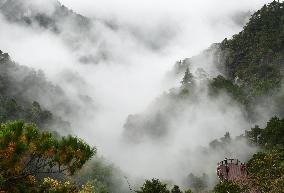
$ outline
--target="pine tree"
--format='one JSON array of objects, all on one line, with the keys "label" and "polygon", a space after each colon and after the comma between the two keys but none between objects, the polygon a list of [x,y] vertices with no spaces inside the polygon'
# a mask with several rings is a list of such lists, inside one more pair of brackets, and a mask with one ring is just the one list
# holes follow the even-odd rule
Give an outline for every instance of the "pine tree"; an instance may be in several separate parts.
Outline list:
[{"label": "pine tree", "polygon": [[36,126],[32,124],[27,124],[22,121],[16,121],[3,124],[0,124],[0,192],[25,192],[36,192],[34,191],[27,191],[26,188],[32,188],[36,186],[37,176],[60,175],[72,175],[82,167],[96,152],[95,148],[91,147],[79,138],[70,136],[59,138],[48,132],[40,132]]},{"label": "pine tree", "polygon": [[172,188],[171,193],[182,193],[182,192],[179,187],[179,186],[176,185]]},{"label": "pine tree", "polygon": [[184,76],[181,82],[182,86],[187,86],[193,84],[194,80],[192,79],[194,78],[192,74],[189,70],[189,68],[187,68],[185,72]]}]

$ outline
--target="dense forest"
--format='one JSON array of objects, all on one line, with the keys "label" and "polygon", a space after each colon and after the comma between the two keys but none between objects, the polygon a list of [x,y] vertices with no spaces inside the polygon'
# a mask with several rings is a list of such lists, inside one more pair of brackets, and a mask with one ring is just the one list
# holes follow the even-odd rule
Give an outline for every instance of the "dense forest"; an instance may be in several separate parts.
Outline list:
[{"label": "dense forest", "polygon": [[[254,186],[256,186],[260,192],[281,192],[284,174],[281,168],[281,164],[283,164],[283,142],[281,142],[283,135],[283,100],[283,78],[284,74],[283,67],[283,48],[284,4],[274,1],[271,4],[265,5],[258,11],[252,15],[249,21],[240,33],[235,35],[230,39],[227,38],[220,43],[215,44],[197,56],[191,58],[187,58],[176,63],[172,73],[178,78],[182,74],[181,87],[173,89],[156,100],[145,112],[129,116],[125,126],[125,137],[135,143],[140,143],[142,135],[144,139],[156,140],[161,137],[168,141],[167,133],[171,133],[170,128],[171,119],[176,116],[180,116],[181,112],[185,109],[184,103],[197,103],[196,98],[201,98],[205,95],[209,96],[211,100],[216,100],[225,93],[234,101],[241,105],[246,115],[246,118],[253,124],[257,122],[261,116],[257,108],[263,105],[272,118],[266,117],[267,125],[263,130],[258,125],[251,129],[245,129],[248,130],[235,139],[231,139],[230,134],[226,133],[220,140],[213,140],[205,151],[204,158],[220,151],[227,152],[232,151],[230,146],[237,146],[241,140],[246,140],[250,147],[256,147],[260,149],[260,152],[254,155],[248,162],[249,170]],[[251,188],[246,185],[228,181],[228,182],[218,184],[212,192],[244,192]],[[206,174],[202,177],[189,174],[192,183],[186,185],[196,192],[210,191],[210,189],[206,184]],[[204,62],[210,62],[215,65],[223,73],[211,78],[205,69],[197,68],[195,72],[191,72],[193,63],[198,64]],[[277,169],[269,164],[273,162],[277,165]],[[197,84],[205,85],[200,88]]]},{"label": "dense forest", "polygon": [[[251,154],[247,164],[250,183],[230,181],[225,180],[221,182],[216,178],[213,184],[208,182],[209,177],[205,170],[203,174],[190,173],[185,178],[183,184],[175,185],[170,182],[155,178],[146,180],[142,185],[131,184],[120,169],[103,158],[96,155],[97,151],[96,147],[92,147],[80,138],[72,135],[72,125],[65,119],[64,115],[76,113],[81,106],[74,106],[62,88],[48,81],[43,72],[22,66],[12,61],[8,54],[0,51],[0,192],[15,193],[19,192],[74,193],[124,193],[128,192],[145,193],[199,193],[203,192],[224,193],[242,193],[254,190],[265,193],[280,193],[284,191],[284,112],[283,108],[284,96],[283,84],[284,68],[284,3],[273,1],[254,13],[241,32],[230,39],[225,39],[220,43],[215,44],[199,55],[176,62],[172,74],[179,78],[181,74],[180,86],[165,93],[155,100],[146,111],[138,114],[129,115],[124,125],[124,139],[134,145],[141,143],[145,140],[156,141],[161,139],[165,141],[170,139],[172,119],[179,116],[186,108],[184,104],[200,105],[204,97],[215,103],[220,96],[226,95],[223,106],[239,106],[252,128],[243,128],[244,133],[234,138],[228,132],[209,143],[202,151],[202,156],[209,157],[217,152],[242,151],[237,144],[245,144],[252,149],[257,149],[257,153]],[[29,17],[21,15],[15,17],[10,4],[5,4],[1,8],[8,20],[26,25],[37,25],[41,27],[50,29],[54,33],[62,33],[59,22],[53,18],[66,19],[70,15],[76,19],[76,24],[86,28],[90,28],[89,19],[76,14],[60,4],[54,15],[46,15],[36,14]],[[205,69],[198,68],[196,72],[192,73],[192,63],[206,57],[222,72],[214,77],[210,77]],[[260,106],[267,110],[266,116],[262,116],[258,110]],[[81,103],[87,106],[90,102],[82,99]],[[266,122],[265,126],[258,126],[257,122]]]},{"label": "dense forest", "polygon": [[[52,85],[51,83],[47,82],[42,72],[37,72],[33,70],[16,64],[11,60],[9,55],[0,51],[0,67],[1,71],[0,73],[1,81],[0,79],[1,89],[1,122],[5,122],[11,120],[16,120],[21,119],[27,122],[37,124],[40,128],[54,127],[51,125],[57,125],[63,129],[67,129],[71,127],[68,122],[64,121],[59,117],[52,114],[50,111],[43,109],[39,103],[35,101],[41,97],[43,93],[49,93],[50,96],[45,95],[46,98],[54,96],[60,96],[64,97],[63,91],[58,87]],[[33,95],[33,98],[29,97]],[[45,100],[42,97],[41,100]]]},{"label": "dense forest", "polygon": [[216,93],[222,90],[226,90],[234,99],[247,106],[254,105],[261,100],[269,104],[265,97],[272,101],[269,105],[275,107],[274,113],[283,116],[283,109],[280,104],[283,99],[283,44],[283,3],[274,1],[268,5],[263,6],[262,8],[252,15],[249,21],[241,32],[235,35],[230,39],[225,39],[220,43],[215,44],[199,55],[189,58],[177,63],[174,70],[177,74],[182,72],[191,65],[192,62],[198,61],[202,58],[208,58],[223,73],[209,81],[210,88],[213,88],[212,92]]}]

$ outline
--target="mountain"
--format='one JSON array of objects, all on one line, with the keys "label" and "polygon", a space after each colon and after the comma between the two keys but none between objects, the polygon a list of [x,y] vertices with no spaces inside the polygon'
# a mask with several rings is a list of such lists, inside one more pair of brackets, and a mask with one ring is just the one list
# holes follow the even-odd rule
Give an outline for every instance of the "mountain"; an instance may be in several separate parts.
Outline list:
[{"label": "mountain", "polygon": [[[284,3],[274,1],[266,5],[252,15],[250,19],[241,32],[235,35],[230,39],[225,39],[220,43],[213,44],[209,48],[198,55],[178,61],[175,65],[171,73],[175,78],[186,77],[185,69],[189,69],[193,71],[193,79],[192,84],[186,85],[171,90],[154,101],[147,110],[141,113],[130,115],[125,124],[125,137],[138,143],[140,136],[156,140],[157,136],[161,137],[166,136],[170,131],[169,127],[179,127],[174,120],[179,120],[186,108],[201,108],[202,104],[206,102],[210,107],[210,102],[202,100],[204,96],[209,97],[209,101],[221,102],[224,93],[239,105],[246,119],[251,123],[255,123],[264,119],[265,121],[272,116],[277,115],[283,117],[284,86],[283,82],[284,72]],[[226,112],[233,103],[227,100],[222,100],[220,107],[226,109]]]},{"label": "mountain", "polygon": [[274,1],[271,4],[265,5],[259,10],[252,15],[250,19],[241,32],[235,35],[230,39],[225,39],[220,43],[212,45],[209,49],[194,57],[183,60],[181,64],[177,63],[175,67],[175,72],[179,73],[196,61],[196,58],[212,58],[212,62],[223,76],[232,81],[237,80],[242,86],[248,94],[254,97],[264,95],[277,88],[281,87],[284,74],[284,14],[283,3]]},{"label": "mountain", "polygon": [[[62,109],[67,109],[70,105],[67,101],[65,102],[66,97],[61,88],[54,85],[46,80],[42,72],[37,72],[29,68],[19,65],[12,61],[7,53],[3,53],[0,49],[0,121],[5,122],[11,120],[16,120],[21,119],[36,124],[43,129],[48,128],[55,130],[60,126],[61,131],[56,130],[63,133],[70,132],[70,123],[63,120],[57,113],[57,115],[45,109],[44,106],[48,106],[47,104],[52,102],[59,102],[61,97],[61,105],[57,104]],[[45,105],[40,105],[37,101],[41,101]],[[55,101],[54,97],[59,97]]]},{"label": "mountain", "polygon": [[[182,153],[189,157],[197,157],[203,171],[192,171],[185,180],[185,187],[189,187],[196,192],[282,192],[284,181],[283,157],[284,153],[283,149],[284,130],[283,123],[284,81],[284,2],[273,1],[272,3],[265,5],[258,11],[254,13],[241,32],[235,35],[230,39],[225,39],[220,43],[214,44],[198,55],[177,62],[169,75],[181,81],[181,85],[166,92],[151,103],[145,111],[129,115],[124,125],[124,138],[138,147],[142,143],[156,144],[173,148],[176,154],[179,146],[184,147]],[[247,160],[247,170],[250,176],[250,181],[239,181],[221,180],[216,186],[217,180],[213,184],[214,188],[206,185],[205,171],[213,181],[217,175],[212,172],[213,164],[217,163],[220,158],[224,156],[236,157],[241,160]],[[241,133],[233,140],[229,132],[222,138],[211,141],[208,148],[204,148],[203,141],[195,154],[190,149],[206,137],[215,135],[219,128],[232,132],[240,128]],[[260,124],[246,131],[250,126],[242,125],[245,121],[249,125]],[[192,165],[189,160],[185,165]],[[191,152],[186,155],[186,149]],[[230,182],[234,186],[229,186]]]},{"label": "mountain", "polygon": [[222,58],[224,58],[223,63],[219,64],[224,67],[226,76],[231,79],[239,77],[240,81],[243,81],[251,92],[252,96],[257,96],[266,93],[270,90],[280,86],[284,75],[284,24],[284,3],[273,2],[264,6],[251,17],[249,22],[240,33],[234,36],[229,40],[225,39],[220,45],[220,53]]},{"label": "mountain", "polygon": [[[24,27],[37,31],[44,31],[53,33],[64,42],[67,47],[76,56],[79,63],[84,64],[96,64],[108,58],[108,54],[98,42],[100,42],[99,35],[96,26],[101,25],[105,26],[111,30],[114,29],[106,22],[94,19],[90,19],[74,12],[55,0],[49,1],[41,1],[39,2],[31,0],[0,0],[0,12],[7,21],[8,22],[14,24],[19,24]],[[99,45],[102,49],[95,49]],[[44,2],[44,6],[39,4]],[[90,50],[91,46],[95,50]]]},{"label": "mountain", "polygon": [[[124,125],[124,137],[133,144],[148,141],[169,147],[175,151],[191,147],[178,148],[182,146],[191,146],[189,142],[204,144],[219,127],[222,133],[226,129],[233,131],[237,128],[244,132],[247,127],[246,123],[254,124],[258,121],[266,122],[266,116],[278,115],[282,118],[284,114],[283,107],[284,96],[283,89],[284,61],[284,3],[273,1],[254,14],[242,31],[231,38],[212,45],[206,50],[198,55],[177,62],[172,73],[183,76],[180,86],[168,91],[152,102],[144,112],[129,115]],[[76,117],[84,108],[92,105],[92,100],[87,96],[76,96],[75,100],[59,86],[55,85],[46,79],[43,73],[20,65],[14,62],[7,53],[0,51],[0,123],[21,119],[29,123],[35,123],[41,128],[49,128],[60,133],[71,133],[70,124],[66,118]],[[232,153],[244,161],[255,149],[255,145],[264,149],[270,146],[282,146],[275,152],[263,152],[256,154],[250,162],[250,173],[256,173],[253,180],[257,183],[261,179],[261,187],[270,178],[268,187],[263,187],[264,192],[273,188],[273,192],[280,192],[283,185],[283,132],[283,119],[274,117],[262,128],[256,126],[235,139],[231,139],[230,134],[226,133],[224,137],[212,141],[208,148],[198,147],[195,152],[181,152],[184,157],[198,155],[200,166],[215,176],[212,171],[221,155]],[[0,11],[7,21],[30,29],[54,33],[78,54],[78,60],[83,64],[96,64],[99,60],[107,58],[102,46],[95,55],[87,51],[91,47],[82,45],[88,44],[92,45],[99,39],[93,31],[96,26],[93,21],[70,10],[56,1],[48,1],[45,9],[38,9],[36,1],[20,0],[0,0]],[[81,185],[88,181],[95,186],[96,192],[125,192],[121,172],[99,159],[89,163],[75,178]],[[196,186],[195,190],[209,178],[204,174],[200,179],[191,173],[188,177],[186,186]],[[7,147],[7,154],[13,150],[15,154],[23,148],[22,142],[28,138],[21,138],[15,152],[12,144]],[[0,184],[5,181],[2,174],[8,170],[0,166]],[[82,150],[70,152],[71,158],[82,154]],[[6,136],[7,132],[1,132],[1,141]],[[145,189],[151,182],[147,181],[141,189]],[[66,159],[63,152],[61,158],[57,155],[55,159]],[[160,184],[159,180],[152,179],[154,185]],[[76,146],[85,146],[74,140]],[[28,176],[30,182],[34,182],[33,176]],[[70,74],[69,80],[74,82],[74,77]],[[247,147],[247,137],[252,146]],[[193,164],[189,158],[188,165]],[[198,184],[191,185],[195,180]],[[178,138],[175,134],[184,136]],[[54,149],[46,154],[52,154]],[[263,167],[258,167],[260,161]],[[166,184],[161,185],[165,190]],[[267,172],[266,168],[274,172]],[[179,192],[180,188],[174,187]],[[172,158],[178,159],[178,156]]]},{"label": "mountain", "polygon": [[49,29],[56,33],[62,33],[62,26],[63,22],[67,21],[71,23],[70,26],[74,30],[80,28],[83,30],[90,29],[91,25],[91,21],[85,17],[81,15],[74,12],[66,7],[55,0],[48,1],[46,4],[47,8],[45,9],[41,8],[44,7],[37,4],[36,1],[24,0],[0,0],[0,11],[8,21],[12,22],[16,22],[24,25],[37,26],[45,29]]}]

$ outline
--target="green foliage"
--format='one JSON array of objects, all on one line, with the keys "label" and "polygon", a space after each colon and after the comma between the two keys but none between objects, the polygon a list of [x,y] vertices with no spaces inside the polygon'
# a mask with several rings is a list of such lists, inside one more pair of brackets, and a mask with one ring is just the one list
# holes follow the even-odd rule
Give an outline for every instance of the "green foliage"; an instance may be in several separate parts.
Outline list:
[{"label": "green foliage", "polygon": [[272,117],[274,118],[271,118],[264,129],[259,128],[259,126],[256,126],[249,131],[246,131],[246,136],[253,144],[260,145],[260,146],[268,148],[278,145],[284,146],[284,118],[281,119],[277,117]]},{"label": "green foliage", "polygon": [[209,83],[209,90],[211,95],[216,95],[220,94],[220,91],[223,91],[227,93],[234,99],[242,104],[247,104],[248,100],[246,95],[242,89],[237,85],[235,84],[230,80],[224,78],[223,76],[219,75],[211,81]]},{"label": "green foliage", "polygon": [[[252,159],[249,160],[247,164],[248,172],[249,176],[247,180],[235,182],[229,181],[220,182],[219,184],[215,186],[214,191],[215,193],[224,192],[246,192],[249,188],[249,191],[255,191],[256,188],[260,192],[265,192],[270,193],[283,192],[284,172],[284,120],[277,117],[272,117],[267,123],[266,127],[262,129],[258,126],[256,126],[250,130],[246,132],[244,137],[252,144],[261,148],[261,151],[253,155]],[[215,148],[221,148],[231,141],[230,135],[226,134],[221,140],[215,140],[210,143],[210,147]]]},{"label": "green foliage", "polygon": [[[184,60],[177,63],[175,67],[179,73],[183,72],[195,61],[202,61],[206,58],[210,58],[210,62],[213,62],[222,74],[214,79],[209,81],[209,94],[214,97],[222,92],[226,93],[231,97],[244,106],[245,110],[247,111],[248,119],[255,121],[258,115],[254,108],[256,104],[260,102],[264,104],[268,104],[275,114],[282,116],[284,114],[282,106],[284,94],[283,91],[283,77],[284,73],[283,69],[284,53],[284,2],[273,1],[272,3],[263,6],[260,10],[253,14],[249,21],[241,32],[235,35],[230,39],[226,39],[218,44],[214,44],[208,49],[204,51],[200,54]],[[189,97],[189,89],[184,89],[180,92],[182,97]],[[191,79],[186,78],[186,72],[184,80]],[[182,81],[186,83],[188,81]]]},{"label": "green foliage", "polygon": [[[70,125],[59,117],[55,116],[51,112],[44,109],[41,106],[36,100],[47,101],[47,103],[52,99],[54,104],[57,100],[65,99],[60,102],[60,106],[56,107],[70,110],[70,105],[65,101],[67,101],[62,90],[48,82],[45,78],[43,73],[35,71],[26,67],[21,66],[13,62],[10,58],[8,54],[4,53],[0,50],[0,122],[4,122],[12,120],[24,120],[25,122],[37,124],[40,128],[50,128],[56,125],[65,130],[70,129]],[[53,99],[56,97],[56,100]]]},{"label": "green foliage", "polygon": [[256,126],[249,131],[246,131],[246,137],[252,144],[260,146],[263,150],[253,155],[252,159],[249,160],[247,165],[251,183],[253,188],[257,188],[259,192],[275,193],[279,193],[283,192],[284,188],[284,125],[284,120],[277,117],[272,117],[268,122],[265,128],[262,129],[258,126]]},{"label": "green foliage", "polygon": [[[110,193],[109,189],[114,188],[114,187],[107,186],[109,185],[104,182],[100,181],[96,179],[94,179],[88,182],[94,186],[94,188],[95,192],[100,193]],[[119,191],[118,189],[117,191]]]},{"label": "green foliage", "polygon": [[96,191],[94,186],[89,182],[86,183],[86,184],[82,186],[82,189],[78,192],[81,193],[100,193]]},{"label": "green foliage", "polygon": [[253,129],[252,127],[250,131],[246,131],[246,137],[250,142],[251,144],[258,145],[260,144],[260,137],[262,133],[262,129],[258,127],[260,126],[256,125]]},{"label": "green foliage", "polygon": [[172,188],[170,193],[182,193],[182,192],[178,186],[176,185],[175,184],[173,188]]},{"label": "green foliage", "polygon": [[15,121],[0,125],[0,168],[1,182],[2,184],[1,189],[17,192],[26,187],[33,187],[36,183],[36,179],[38,175],[60,174],[71,175],[81,168],[96,152],[95,148],[92,148],[79,138],[70,136],[59,139],[55,138],[51,133],[45,132],[39,132],[39,129],[34,125],[25,123],[21,121]]},{"label": "green foliage", "polygon": [[[151,180],[146,180],[146,181],[140,189],[135,191],[137,193],[182,193],[184,192],[180,190],[179,186],[175,185],[174,185],[172,189],[170,191],[167,187],[167,184],[163,183],[158,179],[153,179],[150,181]],[[187,190],[183,193],[191,193],[193,192],[189,189],[190,190]]]},{"label": "green foliage", "polygon": [[194,78],[192,74],[189,70],[189,68],[187,68],[185,72],[184,76],[181,82],[182,86],[188,86],[194,84]]},{"label": "green foliage", "polygon": [[277,193],[282,193],[284,189],[284,151],[283,147],[279,148],[280,147],[274,147],[274,148],[267,151],[260,152],[254,155],[252,159],[247,164],[251,182],[253,183],[254,187],[258,189],[260,191],[258,192]]},{"label": "green foliage", "polygon": [[274,89],[280,86],[283,75],[280,74],[281,63],[284,57],[284,32],[283,28],[284,24],[284,3],[273,1],[272,3],[265,5],[258,11],[252,15],[248,24],[244,27],[243,31],[236,35],[230,40],[225,39],[220,45],[220,54],[225,58],[224,63],[226,72],[231,79],[238,77],[245,83],[243,87],[249,92],[251,96],[259,96],[265,94]]},{"label": "green foliage", "polygon": [[276,145],[280,145],[284,146],[284,118],[281,119],[277,117],[273,117],[267,124],[266,128],[263,131],[260,137],[260,144],[263,145],[268,145],[272,146]]},{"label": "green foliage", "polygon": [[194,76],[193,75],[190,71],[188,67],[187,67],[184,74],[183,78],[181,82],[181,87],[180,87],[178,95],[176,95],[175,93],[171,95],[178,98],[176,99],[187,99],[190,95],[192,92],[190,91],[193,91],[195,84]]},{"label": "green foliage", "polygon": [[44,179],[39,189],[40,189],[39,192],[50,193],[73,193],[78,192],[78,190],[75,184],[68,181],[64,182],[61,182],[48,177],[49,178],[44,178]]},{"label": "green foliage", "polygon": [[43,128],[47,127],[54,119],[51,112],[44,110],[42,110],[40,106],[37,102],[33,102],[30,106],[22,106],[14,99],[0,95],[0,122],[4,122],[12,120],[16,120],[21,119],[25,121],[25,122],[34,123],[40,127]]},{"label": "green foliage", "polygon": [[214,187],[213,193],[240,193],[242,192],[240,187],[237,183],[233,181],[232,181],[227,180],[223,181],[218,184]]},{"label": "green foliage", "polygon": [[165,184],[161,182],[159,182],[161,181],[157,179],[153,179],[150,181],[151,180],[146,180],[146,181],[140,189],[141,190],[134,191],[137,193],[170,193],[170,192],[167,188],[167,184]]},{"label": "green foliage", "polygon": [[80,190],[73,182],[67,181],[63,182],[47,177],[48,178],[44,178],[42,184],[41,182],[40,187],[34,192],[45,193],[96,193],[94,186],[92,186],[89,182],[83,185],[82,186]]}]

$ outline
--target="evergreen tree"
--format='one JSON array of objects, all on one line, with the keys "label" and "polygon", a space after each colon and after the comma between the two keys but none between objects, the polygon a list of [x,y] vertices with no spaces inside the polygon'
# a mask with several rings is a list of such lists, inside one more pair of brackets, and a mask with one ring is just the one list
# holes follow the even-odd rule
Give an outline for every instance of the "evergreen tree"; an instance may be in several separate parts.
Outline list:
[{"label": "evergreen tree", "polygon": [[194,78],[192,74],[189,70],[189,68],[187,68],[185,72],[184,76],[181,82],[182,86],[186,86],[191,85],[194,83]]},{"label": "evergreen tree", "polygon": [[248,172],[250,176],[250,179],[253,184],[254,188],[257,188],[259,192],[276,193],[283,193],[284,189],[284,148],[282,147],[274,147],[273,149],[266,151],[260,152],[254,155],[252,159],[248,161],[247,167],[248,165]]},{"label": "evergreen tree", "polygon": [[[38,178],[48,175],[72,175],[84,165],[95,153],[95,149],[91,147],[80,139],[79,138],[70,136],[59,139],[55,137],[50,133],[46,132],[39,132],[39,129],[34,125],[25,123],[21,121],[15,121],[0,125],[0,191],[9,192],[28,192],[26,188],[36,188],[38,183],[37,182]],[[35,190],[31,190],[31,192],[35,192]]]},{"label": "evergreen tree", "polygon": [[175,185],[174,186],[171,191],[171,193],[182,193],[182,192],[179,187],[180,186]]},{"label": "evergreen tree", "polygon": [[151,180],[146,180],[146,181],[140,189],[140,190],[134,192],[139,193],[169,193],[171,192],[167,189],[167,185],[159,181],[161,180],[158,179],[153,179],[150,181]]},{"label": "evergreen tree", "polygon": [[240,193],[242,192],[241,189],[238,184],[232,181],[225,180],[224,182],[221,182],[214,187],[213,193]]}]

